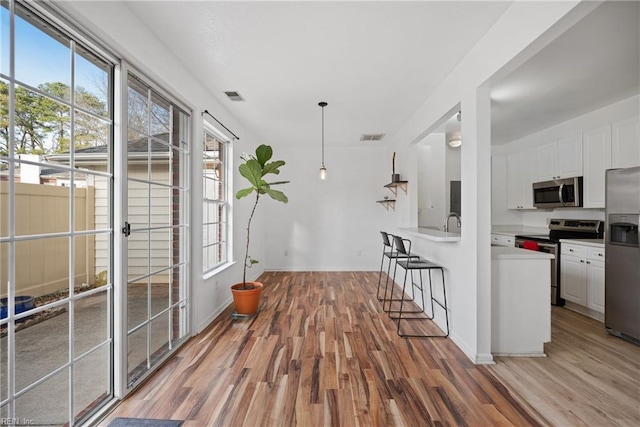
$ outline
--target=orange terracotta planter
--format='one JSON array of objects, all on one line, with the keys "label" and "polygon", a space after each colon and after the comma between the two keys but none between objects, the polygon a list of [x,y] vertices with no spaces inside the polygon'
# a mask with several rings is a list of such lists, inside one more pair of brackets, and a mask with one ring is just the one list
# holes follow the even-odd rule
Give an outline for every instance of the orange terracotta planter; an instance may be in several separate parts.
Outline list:
[{"label": "orange terracotta planter", "polygon": [[231,286],[236,312],[243,315],[251,315],[256,313],[260,302],[260,297],[263,286],[263,283],[259,282],[246,282],[247,286],[252,289],[243,289],[243,283],[238,283]]}]

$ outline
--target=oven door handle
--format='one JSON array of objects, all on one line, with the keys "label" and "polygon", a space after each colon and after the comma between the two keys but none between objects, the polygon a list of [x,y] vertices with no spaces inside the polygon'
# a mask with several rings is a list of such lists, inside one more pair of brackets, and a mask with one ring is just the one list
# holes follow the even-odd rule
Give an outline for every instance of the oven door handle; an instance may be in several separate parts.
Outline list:
[{"label": "oven door handle", "polygon": [[564,205],[565,203],[565,201],[563,197],[563,192],[565,184],[563,183],[561,184],[560,184],[558,192],[559,198],[560,203]]},{"label": "oven door handle", "polygon": [[556,244],[538,243],[538,246],[541,247],[549,249],[552,249],[554,253],[555,253],[557,249],[557,245]]}]

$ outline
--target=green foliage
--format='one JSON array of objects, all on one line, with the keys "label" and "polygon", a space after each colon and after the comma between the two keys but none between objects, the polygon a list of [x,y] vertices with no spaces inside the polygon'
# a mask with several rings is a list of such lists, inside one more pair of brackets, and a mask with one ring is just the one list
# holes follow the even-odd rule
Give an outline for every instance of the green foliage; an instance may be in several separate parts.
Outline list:
[{"label": "green foliage", "polygon": [[255,192],[260,195],[265,194],[276,200],[285,203],[289,202],[287,196],[282,192],[271,188],[271,186],[285,184],[290,181],[284,181],[268,182],[263,179],[267,174],[280,174],[280,167],[285,166],[285,161],[280,160],[269,162],[272,157],[273,152],[271,147],[263,144],[256,148],[255,155],[251,155],[243,154],[242,158],[245,162],[239,165],[239,173],[248,181],[251,186],[247,188],[240,190],[236,193],[236,198],[240,199],[249,195]]},{"label": "green foliage", "polygon": [[[42,96],[19,85],[15,85],[14,102],[15,119],[14,132],[15,150],[16,154],[41,154],[64,153],[70,150],[71,138],[70,125],[72,109],[56,100],[70,100],[70,87],[63,82],[47,82],[38,86],[39,90],[51,96]],[[95,117],[76,111],[75,118],[75,149],[98,145],[102,145],[107,143],[108,134],[105,130],[105,124]],[[8,156],[9,146],[9,87],[7,83],[0,81],[0,155]],[[76,87],[75,94],[75,101],[77,105],[99,116],[105,116],[106,106],[97,96],[80,87]]]},{"label": "green foliage", "polygon": [[286,164],[283,160],[270,161],[274,152],[271,147],[263,144],[256,148],[255,155],[242,154],[241,158],[245,161],[239,165],[239,172],[249,183],[251,186],[240,190],[235,194],[237,199],[243,198],[255,192],[256,196],[255,202],[248,221],[243,276],[243,283],[246,289],[246,269],[259,262],[249,256],[250,230],[252,221],[260,196],[265,194],[277,201],[284,203],[288,203],[288,198],[282,191],[274,190],[272,186],[289,183],[289,181],[282,181],[268,182],[263,178],[267,175],[272,174],[278,175],[281,167]]}]

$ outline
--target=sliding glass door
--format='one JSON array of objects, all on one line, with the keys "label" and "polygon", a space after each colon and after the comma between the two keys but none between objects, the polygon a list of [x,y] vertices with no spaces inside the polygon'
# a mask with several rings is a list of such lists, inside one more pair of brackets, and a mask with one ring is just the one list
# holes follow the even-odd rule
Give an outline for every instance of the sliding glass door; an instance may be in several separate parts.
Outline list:
[{"label": "sliding glass door", "polygon": [[190,117],[186,112],[134,74],[129,74],[127,83],[128,113],[126,171],[127,176],[126,217],[125,235],[127,250],[126,262],[127,286],[126,290],[127,370],[127,387],[133,387],[139,379],[175,348],[188,334],[187,264],[187,206],[188,148]]}]

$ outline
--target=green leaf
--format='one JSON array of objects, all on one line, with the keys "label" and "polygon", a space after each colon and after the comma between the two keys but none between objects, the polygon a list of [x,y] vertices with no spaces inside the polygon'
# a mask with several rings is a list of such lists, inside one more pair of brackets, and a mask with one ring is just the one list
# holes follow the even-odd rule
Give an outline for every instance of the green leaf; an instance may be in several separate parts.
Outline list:
[{"label": "green leaf", "polygon": [[288,199],[286,195],[283,192],[269,188],[265,188],[265,192],[273,199],[284,203],[288,203]]},{"label": "green leaf", "polygon": [[250,184],[256,188],[260,188],[260,184],[262,175],[262,168],[256,159],[251,159],[242,164],[239,167],[239,171],[242,176],[248,180]]},{"label": "green leaf", "polygon": [[256,148],[256,158],[259,163],[261,167],[264,167],[267,162],[272,156],[273,152],[271,146],[265,145],[263,144]]},{"label": "green leaf", "polygon": [[285,161],[280,160],[276,161],[270,162],[264,165],[263,170],[263,176],[270,173],[276,174],[280,174],[279,168],[284,165],[285,165]]},{"label": "green leaf", "polygon": [[238,191],[236,194],[236,198],[239,199],[240,199],[247,196],[252,193],[255,189],[254,187],[250,187]]}]

